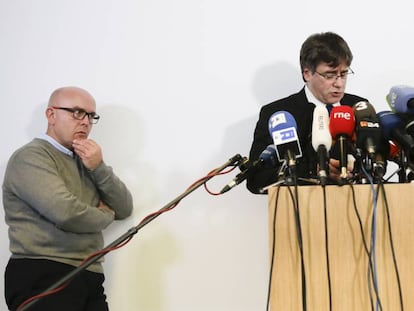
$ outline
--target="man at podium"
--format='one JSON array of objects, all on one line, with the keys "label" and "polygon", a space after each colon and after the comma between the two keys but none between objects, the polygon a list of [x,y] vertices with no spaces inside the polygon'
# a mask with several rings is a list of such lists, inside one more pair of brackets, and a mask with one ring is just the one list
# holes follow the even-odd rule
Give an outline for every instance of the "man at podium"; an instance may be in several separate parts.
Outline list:
[{"label": "man at podium", "polygon": [[[300,64],[304,86],[299,92],[265,105],[261,109],[254,133],[254,136],[250,151],[249,158],[253,161],[257,160],[266,147],[274,142],[269,132],[268,121],[275,112],[283,111],[291,114],[296,121],[298,142],[302,153],[297,159],[295,169],[299,183],[308,183],[307,180],[313,180],[317,175],[317,155],[311,143],[312,125],[315,106],[322,106],[329,108],[343,105],[351,107],[365,99],[356,95],[345,93],[347,78],[354,73],[350,66],[353,59],[353,55],[346,41],[339,35],[331,32],[313,34],[306,39],[300,50]],[[266,193],[260,189],[278,181],[278,170],[284,161],[279,161],[277,167],[262,167],[253,174],[247,178],[247,188],[253,193]],[[338,180],[340,172],[338,157],[329,159],[329,180],[334,183]],[[348,174],[353,168],[348,167]]]}]

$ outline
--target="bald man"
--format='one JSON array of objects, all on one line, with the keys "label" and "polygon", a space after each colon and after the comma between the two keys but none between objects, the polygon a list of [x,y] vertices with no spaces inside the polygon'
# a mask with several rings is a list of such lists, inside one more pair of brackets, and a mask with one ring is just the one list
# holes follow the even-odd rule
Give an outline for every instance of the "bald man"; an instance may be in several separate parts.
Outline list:
[{"label": "bald man", "polygon": [[[94,141],[88,138],[93,126],[99,119],[94,98],[86,90],[76,87],[61,87],[51,94],[45,113],[47,121],[47,132],[42,136],[36,138],[13,153],[8,163],[3,183],[3,203],[8,231],[11,256],[5,271],[5,299],[10,310],[17,310],[28,299],[42,292],[69,273],[91,254],[102,249],[104,245],[102,231],[115,220],[125,219],[132,214],[133,205],[131,193],[124,184],[104,161],[100,146]],[[36,301],[29,309],[33,311],[103,311],[108,310],[103,284],[104,276],[101,259],[88,267],[81,274],[72,280],[66,288],[59,292]]]}]

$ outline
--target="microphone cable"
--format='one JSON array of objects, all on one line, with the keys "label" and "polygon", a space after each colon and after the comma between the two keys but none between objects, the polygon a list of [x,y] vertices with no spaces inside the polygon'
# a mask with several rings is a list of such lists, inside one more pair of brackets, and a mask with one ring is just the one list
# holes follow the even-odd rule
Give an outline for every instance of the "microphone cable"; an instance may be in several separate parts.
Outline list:
[{"label": "microphone cable", "polygon": [[[377,205],[378,201],[377,192],[375,189],[373,180],[372,176],[368,173],[362,164],[361,169],[368,180],[370,185],[373,197],[373,206],[371,226],[371,249],[370,253],[372,260],[373,265],[372,266],[373,270],[371,274],[374,288],[377,293],[378,291],[378,277],[377,272],[376,249],[376,243],[377,221]],[[378,297],[377,295],[376,310],[378,310]]]},{"label": "microphone cable", "polygon": [[397,281],[399,295],[400,305],[401,311],[404,311],[404,307],[402,291],[400,278],[398,266],[395,252],[393,239],[392,232],[391,223],[389,206],[385,190],[384,184],[380,182],[379,187],[379,191],[382,192],[384,200],[385,208],[387,219],[388,230],[390,243],[390,247],[392,255],[393,263]]},{"label": "microphone cable", "polygon": [[298,245],[300,253],[301,272],[302,282],[302,307],[303,311],[307,311],[307,302],[306,297],[307,293],[306,284],[306,275],[305,271],[304,258],[302,232],[300,216],[299,206],[298,183],[297,185],[296,175],[293,176],[294,183],[294,187],[295,193],[293,194],[289,185],[288,190],[292,199],[295,215],[297,234]]},{"label": "microphone cable", "polygon": [[[294,210],[296,227],[297,237],[299,249],[301,264],[302,290],[302,307],[303,311],[307,311],[306,290],[306,276],[305,272],[302,237],[302,232],[300,219],[298,205],[298,187],[296,182],[295,185],[295,196],[292,192],[292,189],[288,186],[287,186],[292,202]],[[273,228],[272,229],[272,241],[271,249],[272,253],[271,257],[268,288],[266,310],[269,311],[271,291],[272,280],[273,272],[275,266],[276,238],[276,224],[279,198],[281,185],[277,185],[276,203],[272,221]]]},{"label": "microphone cable", "polygon": [[[368,259],[368,274],[372,273],[371,274],[371,279],[374,280],[376,279],[373,274],[374,274],[373,262],[372,261],[371,251],[368,247],[367,242],[365,238],[365,235],[362,221],[361,216],[358,210],[356,199],[355,190],[352,184],[353,183],[349,183],[352,193],[352,197],[354,210],[356,214],[359,225],[362,240],[365,252],[366,252]],[[380,310],[382,310],[382,306],[381,301],[379,295],[377,286],[374,286],[374,289],[377,300],[377,306],[378,306]],[[374,310],[374,307],[372,293],[371,288],[368,283],[368,288],[370,296],[371,305],[371,309]]]},{"label": "microphone cable", "polygon": [[329,310],[332,310],[332,291],[331,284],[330,267],[329,250],[328,229],[327,208],[327,204],[326,189],[325,185],[322,185],[323,197],[324,218],[325,240],[326,263],[327,269],[327,276],[328,288],[329,306]]},{"label": "microphone cable", "polygon": [[271,256],[270,267],[268,285],[267,301],[266,306],[266,311],[269,311],[270,303],[271,289],[273,272],[275,256],[276,248],[276,223],[278,207],[279,198],[280,192],[280,186],[281,188],[280,184],[277,188],[276,198],[276,202],[272,221],[272,235]]}]

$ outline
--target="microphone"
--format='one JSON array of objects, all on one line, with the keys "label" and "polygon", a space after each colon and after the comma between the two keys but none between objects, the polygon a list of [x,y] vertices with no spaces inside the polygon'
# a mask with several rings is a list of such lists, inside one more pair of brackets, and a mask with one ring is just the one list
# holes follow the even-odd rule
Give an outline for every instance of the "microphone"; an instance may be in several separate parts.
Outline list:
[{"label": "microphone", "polygon": [[404,119],[405,123],[405,128],[406,132],[414,138],[414,115],[399,115]]},{"label": "microphone", "polygon": [[332,140],[331,135],[329,129],[329,114],[326,107],[320,105],[315,107],[313,114],[312,133],[312,145],[314,149],[317,153],[319,170],[318,175],[322,186],[326,185],[328,174],[327,175],[328,167],[328,152],[332,144]]},{"label": "microphone", "polygon": [[389,154],[388,159],[392,161],[395,161],[396,158],[397,160],[400,155],[401,150],[399,145],[397,145],[394,141],[390,140],[389,143]]},{"label": "microphone", "polygon": [[414,140],[412,136],[408,134],[404,127],[404,123],[400,117],[393,112],[389,111],[383,111],[378,113],[380,123],[383,129],[384,134],[385,138],[397,144],[401,147],[398,161],[394,161],[399,165],[400,170],[399,174],[399,182],[407,182],[407,178],[406,173],[407,165],[413,171],[414,165],[411,160],[411,156],[414,150]]},{"label": "microphone", "polygon": [[407,134],[414,138],[414,114],[402,113],[396,113],[397,115],[405,125],[405,130]]},{"label": "microphone", "polygon": [[381,153],[385,152],[385,142],[381,127],[380,126],[378,117],[374,108],[368,101],[361,101],[354,105],[353,108],[356,126],[355,125],[356,139],[356,143],[357,147],[364,151],[368,158],[369,163],[365,163],[369,171],[373,170],[374,176],[382,178],[385,173],[385,156]]},{"label": "microphone", "polygon": [[268,123],[270,136],[272,137],[276,150],[276,154],[279,162],[286,162],[289,168],[294,169],[296,165],[296,159],[302,156],[302,152],[301,147],[298,140],[297,130],[297,126],[296,122],[294,118],[289,112],[285,111],[278,111],[273,114],[269,119]]},{"label": "microphone", "polygon": [[386,139],[394,141],[400,145],[406,152],[411,153],[414,151],[414,141],[413,137],[406,132],[404,123],[398,115],[391,111],[382,111],[377,114],[380,124],[383,130],[383,133]]},{"label": "microphone", "polygon": [[343,105],[334,107],[331,112],[329,126],[332,137],[336,142],[334,143],[339,145],[340,178],[346,179],[347,175],[347,166],[348,162],[347,157],[347,143],[352,140],[353,135],[355,126],[355,119],[353,109],[348,106]]},{"label": "microphone", "polygon": [[400,113],[414,113],[414,87],[403,85],[399,85],[391,88],[389,93],[386,97],[387,102],[393,111]]},{"label": "microphone", "polygon": [[246,161],[242,163],[241,170],[242,168],[242,172],[236,175],[219,193],[222,194],[230,190],[245,180],[249,176],[253,173],[258,169],[263,166],[275,167],[277,163],[276,156],[276,150],[273,144],[267,146],[267,148],[260,154],[259,159],[252,163],[246,159]]},{"label": "microphone", "polygon": [[389,153],[387,157],[387,160],[389,160],[395,163],[399,166],[401,166],[401,148],[399,144],[394,142],[395,141],[390,140],[389,143]]}]

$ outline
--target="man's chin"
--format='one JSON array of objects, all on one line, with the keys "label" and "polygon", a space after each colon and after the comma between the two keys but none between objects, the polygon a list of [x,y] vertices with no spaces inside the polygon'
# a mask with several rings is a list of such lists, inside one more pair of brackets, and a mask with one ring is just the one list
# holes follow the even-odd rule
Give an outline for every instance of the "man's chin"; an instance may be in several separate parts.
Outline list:
[{"label": "man's chin", "polygon": [[77,133],[74,135],[74,139],[87,139],[88,135],[85,133]]}]

